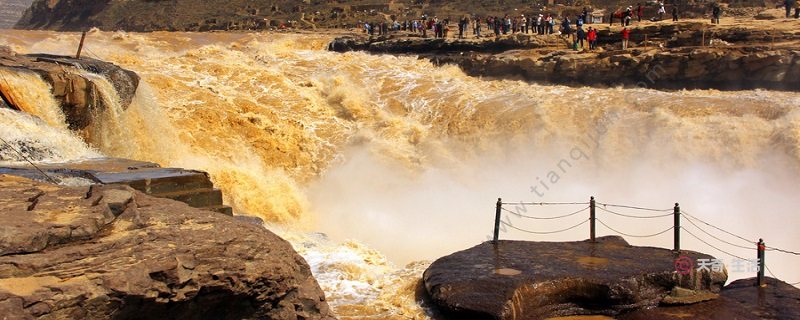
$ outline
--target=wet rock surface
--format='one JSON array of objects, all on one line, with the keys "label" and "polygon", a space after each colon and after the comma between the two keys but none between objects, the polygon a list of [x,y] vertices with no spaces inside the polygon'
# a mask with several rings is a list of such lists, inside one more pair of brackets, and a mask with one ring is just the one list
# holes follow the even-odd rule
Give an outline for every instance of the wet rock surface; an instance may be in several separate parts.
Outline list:
[{"label": "wet rock surface", "polygon": [[[537,319],[552,317],[580,315],[598,315],[615,316],[626,312],[659,305],[676,288],[684,288],[697,295],[712,296],[719,292],[727,279],[727,271],[691,270],[685,274],[676,272],[675,261],[679,255],[667,249],[630,246],[620,237],[601,237],[595,244],[588,241],[574,242],[545,242],[499,241],[496,245],[490,242],[438,259],[424,272],[423,281],[427,292],[438,307],[453,318],[464,319]],[[680,255],[695,259],[714,259],[710,255],[683,250]]]},{"label": "wet rock surface", "polygon": [[772,49],[765,47],[744,48],[685,48],[665,50],[649,49],[618,50],[593,53],[563,50],[546,52],[510,51],[494,55],[480,54],[436,56],[434,62],[441,64],[450,63],[458,65],[469,75],[498,78],[521,78],[528,81],[572,85],[610,86],[623,85],[634,87],[665,89],[706,89],[737,90],[763,88],[779,90],[800,90],[800,51],[787,49]]},{"label": "wet rock surface", "polygon": [[622,315],[617,319],[624,320],[680,319],[740,319],[745,320],[754,319],[800,319],[800,289],[794,287],[777,279],[766,278],[767,287],[757,287],[755,278],[736,280],[724,288],[719,294],[719,298],[708,302],[682,306],[662,307],[640,310]]},{"label": "wet rock surface", "polygon": [[[93,118],[93,114],[112,107],[109,103],[118,103],[108,101],[102,97],[97,81],[89,75],[95,75],[106,79],[114,88],[118,95],[120,106],[124,110],[131,104],[139,84],[140,77],[135,73],[108,62],[85,57],[77,59],[73,57],[38,54],[24,55],[15,54],[9,50],[0,50],[0,67],[12,72],[31,73],[37,74],[51,86],[53,96],[60,104],[70,128],[74,130],[82,129],[88,126]],[[0,83],[0,91],[4,99],[14,107],[14,88],[9,88],[7,83]]]},{"label": "wet rock surface", "polygon": [[332,319],[323,294],[304,260],[294,251],[289,243],[261,227],[211,212],[192,208],[179,202],[151,197],[124,186],[65,187],[43,184],[19,177],[0,175],[0,313],[10,319],[48,318],[65,319],[129,319],[152,318],[209,319]]}]

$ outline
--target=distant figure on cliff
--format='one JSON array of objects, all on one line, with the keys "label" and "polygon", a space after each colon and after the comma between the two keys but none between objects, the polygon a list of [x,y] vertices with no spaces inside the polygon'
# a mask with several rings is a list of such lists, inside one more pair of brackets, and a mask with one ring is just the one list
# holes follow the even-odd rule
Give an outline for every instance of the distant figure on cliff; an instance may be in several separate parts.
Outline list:
[{"label": "distant figure on cliff", "polygon": [[800,19],[800,2],[799,0],[795,0],[794,14],[794,18],[796,19]]},{"label": "distant figure on cliff", "polygon": [[784,0],[785,14],[786,19],[790,18],[791,9],[794,5],[793,4],[793,0]]},{"label": "distant figure on cliff", "polygon": [[528,20],[523,14],[520,19],[520,28],[521,28],[520,32],[523,33],[528,34],[529,32],[528,24]]},{"label": "distant figure on cliff", "polygon": [[631,22],[633,13],[632,8],[631,6],[628,6],[625,12],[624,20],[623,22],[623,26],[629,26]]},{"label": "distant figure on cliff", "polygon": [[589,49],[593,51],[596,47],[597,39],[597,30],[592,28],[593,27],[589,27],[588,34]]},{"label": "distant figure on cliff", "polygon": [[642,3],[637,3],[637,16],[638,22],[641,22],[643,14],[644,7],[640,4]]},{"label": "distant figure on cliff", "polygon": [[678,18],[678,12],[677,5],[673,5],[672,10],[672,16],[673,20],[671,21],[675,22],[679,21]]},{"label": "distant figure on cliff", "polygon": [[592,22],[589,15],[589,11],[588,7],[584,7],[582,14],[582,18],[583,22],[587,24],[591,24]]},{"label": "distant figure on cliff", "polygon": [[565,35],[569,39],[572,34],[572,32],[569,19],[567,18],[569,17],[564,16],[561,27],[561,31],[563,35]]},{"label": "distant figure on cliff", "polygon": [[722,10],[719,4],[718,3],[714,3],[712,10],[712,23],[717,24],[721,23],[720,22],[720,18],[722,11]]},{"label": "distant figure on cliff", "polygon": [[658,20],[663,20],[663,16],[666,14],[664,2],[662,1],[663,2],[659,2],[658,16]]},{"label": "distant figure on cliff", "polygon": [[586,38],[586,34],[582,27],[578,27],[576,31],[577,38],[576,39],[575,45],[574,46],[576,50],[578,46],[582,49],[584,48],[584,41]]},{"label": "distant figure on cliff", "polygon": [[627,50],[630,36],[630,30],[626,27],[624,27],[621,33],[622,35],[622,48],[623,50]]},{"label": "distant figure on cliff", "polygon": [[616,9],[610,13],[609,18],[609,26],[613,26],[614,17],[618,15],[618,9]]}]

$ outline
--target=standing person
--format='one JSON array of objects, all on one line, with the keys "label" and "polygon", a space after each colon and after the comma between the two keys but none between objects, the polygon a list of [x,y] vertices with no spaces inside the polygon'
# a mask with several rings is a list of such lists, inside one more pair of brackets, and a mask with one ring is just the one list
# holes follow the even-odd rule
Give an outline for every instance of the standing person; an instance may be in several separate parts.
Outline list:
[{"label": "standing person", "polygon": [[622,31],[622,48],[623,50],[627,50],[630,36],[630,30],[625,27],[624,27]]},{"label": "standing person", "polygon": [[673,22],[677,22],[678,20],[678,11],[676,3],[672,8],[672,14]]},{"label": "standing person", "polygon": [[[567,44],[571,43],[571,46],[575,47],[574,46],[575,42],[576,42],[572,33],[570,22],[567,16],[564,16],[561,26],[561,31],[562,33],[568,41]],[[573,40],[571,41],[568,40]]]},{"label": "standing person", "polygon": [[539,14],[536,20],[536,25],[537,33],[540,35],[544,35],[544,19],[542,14]]},{"label": "standing person", "polygon": [[713,15],[712,23],[717,24],[721,23],[720,22],[720,18],[722,11],[722,10],[718,3],[714,3],[712,11],[712,17]]},{"label": "standing person", "polygon": [[584,47],[584,41],[586,38],[586,34],[582,27],[578,27],[576,32],[577,36],[576,44],[579,44],[581,49],[585,48]]},{"label": "standing person", "polygon": [[524,31],[525,34],[528,34],[528,20],[524,15],[521,15],[520,24],[521,22],[521,28],[525,30],[520,30],[521,34]]},{"label": "standing person", "polygon": [[476,17],[475,20],[475,34],[477,38],[480,38],[481,36],[480,31],[481,33],[481,19],[480,17]]},{"label": "standing person", "polygon": [[609,18],[609,26],[613,26],[614,17],[617,15],[617,10],[612,11]]},{"label": "standing person", "polygon": [[587,36],[589,44],[589,48],[593,51],[596,47],[597,37],[597,30],[592,28],[593,27],[589,27],[588,34]]},{"label": "standing person", "polygon": [[625,12],[625,17],[624,26],[629,26],[632,19],[633,13],[632,7],[630,6],[628,6]]},{"label": "standing person", "polygon": [[618,17],[620,18],[621,26],[625,27],[627,25],[625,25],[627,18],[626,19],[627,10],[623,11],[619,11],[619,15]]},{"label": "standing person", "polygon": [[664,4],[663,0],[662,2],[659,2],[658,17],[659,17],[658,20],[663,20],[663,17],[666,13],[664,5]]},{"label": "standing person", "polygon": [[589,12],[588,7],[584,7],[582,14],[583,16],[583,20],[585,24],[591,24],[591,20],[589,16]]},{"label": "standing person", "polygon": [[800,19],[800,1],[796,0],[795,0],[794,17],[796,19]]},{"label": "standing person", "polygon": [[640,4],[642,3],[637,3],[637,14],[638,22],[641,22],[643,14],[644,7]]},{"label": "standing person", "polygon": [[792,8],[791,0],[784,0],[785,14],[786,19],[790,18],[791,6]]}]

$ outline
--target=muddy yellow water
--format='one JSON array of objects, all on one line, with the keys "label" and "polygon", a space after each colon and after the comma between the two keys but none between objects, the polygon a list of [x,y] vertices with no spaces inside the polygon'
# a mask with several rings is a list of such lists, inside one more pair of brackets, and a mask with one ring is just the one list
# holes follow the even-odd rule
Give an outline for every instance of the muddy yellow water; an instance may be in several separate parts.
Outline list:
[{"label": "muddy yellow water", "polygon": [[[417,299],[418,281],[429,260],[482,242],[491,235],[496,197],[514,201],[587,201],[592,194],[602,201],[670,209],[675,202],[692,214],[751,238],[763,237],[776,247],[800,243],[799,233],[787,231],[797,226],[800,152],[800,93],[757,90],[730,92],[710,90],[665,92],[639,88],[578,88],[470,78],[454,66],[437,67],[417,58],[324,51],[332,36],[323,34],[173,33],[91,32],[83,56],[100,58],[137,72],[143,80],[131,107],[120,105],[110,82],[95,75],[94,81],[112,107],[102,113],[84,140],[69,132],[45,82],[36,76],[0,70],[12,95],[31,116],[0,109],[0,136],[51,151],[45,161],[60,161],[101,156],[124,157],[207,171],[238,214],[261,216],[272,230],[289,239],[309,263],[336,312],[344,318],[427,318],[424,306]],[[0,43],[20,53],[73,54],[80,35],[71,33],[13,31],[0,34]],[[671,226],[670,218],[644,223],[606,214],[599,218],[619,231],[650,235]],[[585,227],[550,236],[535,236],[508,229],[500,237],[533,240],[581,240],[589,234]],[[513,224],[526,230],[556,230],[586,219],[578,215],[575,221],[533,221],[514,218]],[[800,261],[775,256],[771,270],[794,281],[800,281],[790,265]],[[526,207],[528,215],[558,215],[581,207]],[[628,240],[635,244],[671,247],[671,232],[654,238]],[[734,261],[688,236],[682,247],[704,251]],[[750,257],[752,252],[732,247],[729,252]],[[586,258],[588,265],[615,263]],[[732,279],[753,276],[731,272]],[[599,234],[614,234],[610,230],[598,229]]]}]

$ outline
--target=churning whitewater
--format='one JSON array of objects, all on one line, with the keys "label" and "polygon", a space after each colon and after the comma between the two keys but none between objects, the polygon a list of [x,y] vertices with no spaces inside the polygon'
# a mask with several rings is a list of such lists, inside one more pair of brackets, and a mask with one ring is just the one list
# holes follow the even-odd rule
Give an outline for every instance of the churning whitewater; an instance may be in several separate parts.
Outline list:
[{"label": "churning whitewater", "polygon": [[[586,201],[592,195],[604,201],[669,208],[676,202],[695,216],[719,223],[733,232],[753,238],[766,237],[777,248],[800,243],[799,233],[786,229],[799,221],[792,212],[800,203],[800,109],[800,93],[757,91],[722,92],[710,90],[667,92],[638,88],[577,88],[472,78],[453,66],[438,67],[420,58],[324,51],[332,36],[315,34],[182,33],[133,33],[92,31],[84,52],[138,73],[143,80],[131,106],[125,111],[107,79],[94,79],[110,108],[84,132],[70,133],[46,83],[33,74],[24,77],[2,73],[21,101],[36,101],[20,107],[36,118],[0,108],[0,134],[40,161],[62,161],[103,156],[123,157],[208,171],[237,213],[258,216],[267,221],[267,227],[289,240],[308,261],[338,316],[423,317],[426,309],[415,300],[418,279],[428,260],[486,240],[493,223],[493,204],[499,196],[510,201]],[[72,54],[80,35],[71,33],[17,31],[0,35],[0,43],[20,53]],[[509,230],[501,235],[504,239],[577,240],[587,238],[584,229],[553,236],[531,236]],[[657,232],[671,223],[631,225],[628,220],[608,218],[608,223],[636,233]],[[799,262],[776,257],[770,269],[790,282],[800,281],[792,266]],[[648,240],[632,241],[636,245],[670,246],[669,234]],[[532,229],[554,229],[571,223],[536,222]],[[686,249],[703,249],[700,243],[687,238]],[[545,208],[532,208],[542,215],[561,213]],[[733,273],[730,280],[751,276]]]}]

